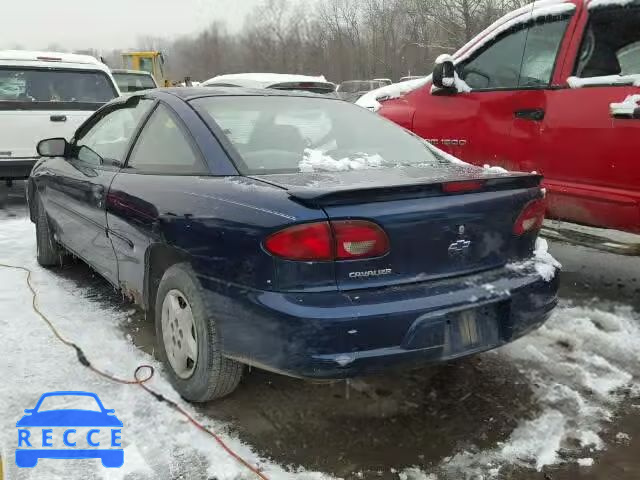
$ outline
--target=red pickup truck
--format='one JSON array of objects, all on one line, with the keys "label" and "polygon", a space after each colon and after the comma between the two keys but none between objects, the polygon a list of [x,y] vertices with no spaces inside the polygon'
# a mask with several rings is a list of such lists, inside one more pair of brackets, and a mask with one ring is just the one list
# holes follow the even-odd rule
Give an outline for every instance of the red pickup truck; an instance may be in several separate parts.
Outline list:
[{"label": "red pickup truck", "polygon": [[397,98],[399,90],[388,90],[379,112],[450,153],[472,164],[499,166],[512,170],[535,171],[544,175],[548,194],[548,216],[587,225],[640,233],[640,0],[542,0],[508,14],[481,33],[452,56],[439,58],[432,76]]}]

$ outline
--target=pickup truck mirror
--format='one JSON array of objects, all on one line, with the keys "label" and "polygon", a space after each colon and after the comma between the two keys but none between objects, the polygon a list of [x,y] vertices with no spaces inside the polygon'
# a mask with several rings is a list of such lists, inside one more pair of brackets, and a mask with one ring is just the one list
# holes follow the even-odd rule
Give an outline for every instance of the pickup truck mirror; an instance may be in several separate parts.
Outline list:
[{"label": "pickup truck mirror", "polygon": [[64,157],[67,151],[68,143],[66,139],[62,138],[53,138],[40,141],[37,146],[37,151],[40,156],[45,157]]},{"label": "pickup truck mirror", "polygon": [[456,93],[455,80],[455,68],[453,62],[449,60],[446,60],[441,62],[437,62],[434,67],[432,78],[433,85],[444,92],[449,94]]}]

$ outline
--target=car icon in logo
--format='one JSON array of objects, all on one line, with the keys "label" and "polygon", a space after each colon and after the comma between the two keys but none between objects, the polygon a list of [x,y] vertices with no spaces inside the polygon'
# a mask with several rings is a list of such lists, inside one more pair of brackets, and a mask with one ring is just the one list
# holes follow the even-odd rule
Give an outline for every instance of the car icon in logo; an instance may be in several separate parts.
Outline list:
[{"label": "car icon in logo", "polygon": [[[18,447],[15,452],[16,466],[23,468],[31,468],[36,466],[39,459],[81,459],[100,458],[103,466],[109,468],[120,468],[124,462],[124,453],[121,443],[122,422],[114,415],[114,410],[105,408],[96,393],[77,391],[60,391],[46,393],[42,395],[34,408],[25,410],[26,414],[15,424],[18,428]],[[97,410],[60,408],[56,409],[43,409],[43,402],[50,402],[56,397],[62,397],[66,400],[76,398],[82,401],[96,400]],[[66,448],[54,448],[54,442],[60,443],[61,440]],[[85,436],[76,428],[85,429],[90,427]],[[57,438],[53,439],[55,427]],[[83,448],[83,443],[92,448]]]}]

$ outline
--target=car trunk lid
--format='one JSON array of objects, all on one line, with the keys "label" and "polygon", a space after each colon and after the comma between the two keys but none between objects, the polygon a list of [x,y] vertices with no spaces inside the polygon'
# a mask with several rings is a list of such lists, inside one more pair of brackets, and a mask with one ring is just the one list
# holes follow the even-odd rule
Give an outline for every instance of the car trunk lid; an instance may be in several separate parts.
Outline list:
[{"label": "car trunk lid", "polygon": [[291,198],[303,204],[322,208],[330,220],[360,219],[374,222],[383,228],[389,238],[390,252],[382,257],[336,262],[336,281],[339,289],[351,289],[416,282],[467,274],[499,267],[511,260],[523,258],[531,254],[536,234],[515,235],[513,230],[516,219],[529,202],[542,196],[539,186],[541,176],[525,174],[496,174],[479,169],[454,166],[443,168],[435,166],[422,168],[414,167],[360,171],[267,175],[254,177],[286,189]]}]

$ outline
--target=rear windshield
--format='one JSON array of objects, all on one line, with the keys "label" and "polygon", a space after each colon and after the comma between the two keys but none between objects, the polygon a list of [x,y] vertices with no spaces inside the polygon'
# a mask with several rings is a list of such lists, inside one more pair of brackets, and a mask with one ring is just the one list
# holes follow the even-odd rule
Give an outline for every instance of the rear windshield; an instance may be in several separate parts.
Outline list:
[{"label": "rear windshield", "polygon": [[288,97],[229,96],[225,97],[209,97],[196,99],[191,102],[209,122],[214,122],[221,129],[237,151],[242,163],[236,166],[243,174],[259,174],[391,168],[404,165],[431,165],[443,162],[433,154],[426,142],[387,120],[363,108],[342,101],[318,98]]},{"label": "rear windshield", "polygon": [[157,87],[154,80],[150,75],[146,74],[122,73],[113,73],[114,78],[119,88],[122,93],[133,92],[150,89],[153,89]]},{"label": "rear windshield", "polygon": [[17,68],[0,68],[0,109],[11,109],[48,110],[61,108],[70,109],[82,109],[103,104],[116,97],[116,92],[108,76],[102,72],[70,70],[35,69]]}]

